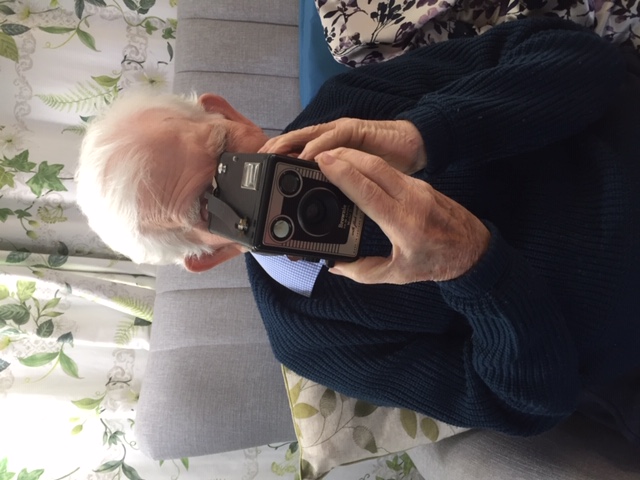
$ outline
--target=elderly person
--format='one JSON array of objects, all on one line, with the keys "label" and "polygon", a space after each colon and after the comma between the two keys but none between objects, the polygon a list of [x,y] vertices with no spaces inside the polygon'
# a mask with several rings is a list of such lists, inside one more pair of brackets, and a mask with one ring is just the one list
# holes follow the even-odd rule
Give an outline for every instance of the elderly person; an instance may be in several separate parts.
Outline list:
[{"label": "elderly person", "polygon": [[209,232],[203,199],[223,150],[245,152],[264,151],[291,154],[317,161],[324,174],[367,213],[359,260],[318,271],[310,297],[293,292],[273,279],[249,254],[246,259],[253,290],[276,357],[294,372],[348,395],[377,404],[413,409],[452,424],[529,436],[549,429],[577,410],[593,415],[638,441],[638,391],[640,320],[640,170],[638,57],[627,57],[591,33],[569,22],[524,20],[498,26],[480,37],[449,41],[420,49],[388,62],[360,68],[330,80],[281,137],[269,140],[254,124],[217,95],[202,95],[198,103],[172,96],[122,98],[92,124],[83,143],[78,174],[78,200],[91,225],[110,246],[139,262],[181,261],[193,272],[211,268],[243,252],[243,247]]}]

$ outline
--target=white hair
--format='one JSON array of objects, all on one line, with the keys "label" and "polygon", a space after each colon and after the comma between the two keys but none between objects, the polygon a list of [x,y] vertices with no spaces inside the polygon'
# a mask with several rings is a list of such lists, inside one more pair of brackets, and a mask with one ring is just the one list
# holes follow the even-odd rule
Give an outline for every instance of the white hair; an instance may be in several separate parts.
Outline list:
[{"label": "white hair", "polygon": [[[205,114],[194,93],[188,96],[154,92],[142,89],[121,94],[109,107],[90,122],[80,148],[79,162],[75,177],[77,188],[76,201],[88,220],[89,225],[110,248],[128,257],[136,263],[163,264],[173,263],[182,264],[185,256],[197,256],[212,251],[211,246],[191,241],[187,236],[192,227],[173,229],[142,228],[138,201],[141,189],[148,185],[150,168],[153,162],[150,147],[139,140],[139,131],[132,127],[134,118],[149,110],[162,109],[187,118],[197,118]],[[190,226],[194,225],[199,218],[199,201],[196,198],[185,219]],[[221,152],[223,148],[224,133],[221,133]],[[162,218],[164,211],[160,205],[161,211],[155,213]]]}]

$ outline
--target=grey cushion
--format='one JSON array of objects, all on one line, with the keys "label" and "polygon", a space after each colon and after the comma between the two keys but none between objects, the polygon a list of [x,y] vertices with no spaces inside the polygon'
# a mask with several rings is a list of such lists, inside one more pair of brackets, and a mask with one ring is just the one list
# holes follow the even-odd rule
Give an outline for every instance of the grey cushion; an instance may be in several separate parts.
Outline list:
[{"label": "grey cushion", "polygon": [[419,471],[427,478],[455,480],[636,480],[640,478],[640,451],[616,432],[586,420],[579,415],[574,415],[568,421],[551,431],[535,437],[525,438],[510,437],[493,432],[471,431],[444,440],[435,444],[422,446],[411,451],[411,457]]},{"label": "grey cushion", "polygon": [[180,2],[178,15],[179,27],[176,41],[174,90],[181,92],[215,93],[223,96],[238,110],[272,136],[279,133],[300,111],[298,76],[298,2],[294,0],[261,0],[259,8],[253,2],[232,0],[218,1],[201,0]]},{"label": "grey cushion", "polygon": [[298,1],[286,0],[234,0],[179,0],[179,20],[194,18],[219,19],[261,23],[266,23],[298,26]]},{"label": "grey cushion", "polygon": [[136,423],[136,433],[142,450],[156,460],[217,453],[295,439],[280,367],[273,355],[249,287],[243,258],[239,257],[203,274],[191,274],[178,267],[160,267],[157,276],[157,292],[149,358],[141,393]]}]

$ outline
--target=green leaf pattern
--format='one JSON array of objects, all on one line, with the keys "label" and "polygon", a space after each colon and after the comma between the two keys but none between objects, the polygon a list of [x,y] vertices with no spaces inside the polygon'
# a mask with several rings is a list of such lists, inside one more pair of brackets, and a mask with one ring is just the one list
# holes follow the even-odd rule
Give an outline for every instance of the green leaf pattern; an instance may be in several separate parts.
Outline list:
[{"label": "green leaf pattern", "polygon": [[106,87],[106,82],[101,82],[96,79],[101,79],[107,76],[99,76],[97,77],[92,77],[91,81],[79,82],[71,89],[67,93],[59,94],[37,94],[36,96],[46,105],[51,108],[62,112],[69,111],[79,112],[90,111],[100,109],[112,102],[118,96],[117,82]]},{"label": "green leaf pattern", "polygon": [[[34,371],[35,379],[29,382],[35,385],[57,371],[73,381],[82,381],[81,368],[73,357],[74,337],[72,332],[67,332],[53,336],[64,313],[60,311],[62,297],[58,296],[58,292],[52,297],[43,297],[37,288],[37,282],[30,280],[17,280],[13,288],[9,288],[5,285],[0,285],[0,351],[6,350],[14,342],[23,342],[34,335],[46,341],[40,348],[46,348],[46,351],[39,351],[26,355],[15,357],[17,364]],[[118,394],[121,401],[123,392],[132,405],[137,401],[138,395],[127,386],[131,379],[109,378],[106,391],[96,397],[89,396],[70,401],[80,410],[100,415],[106,410],[105,402],[112,401],[113,394]],[[111,447],[118,446],[126,451],[136,445],[128,441],[123,431],[109,426],[106,420],[101,420],[104,430],[105,445]],[[118,471],[122,478],[133,480],[141,478],[136,468],[122,460],[107,461],[97,469],[106,473],[112,466],[114,471]],[[17,476],[8,470],[6,457],[0,464],[0,478],[38,478],[44,473],[43,469],[31,470],[23,469]],[[56,253],[48,256],[49,265],[64,265],[68,251],[66,244],[59,242]],[[92,417],[78,417],[69,431],[70,436],[80,436],[85,431],[84,425]],[[151,323],[143,318],[130,321],[138,328],[148,327]],[[0,357],[0,374],[12,366],[10,362]],[[17,251],[14,261],[24,260],[29,256]],[[129,301],[143,311],[142,302]],[[184,458],[182,465],[188,470],[189,460]]]},{"label": "green leaf pattern", "polygon": [[416,413],[412,411],[404,409],[399,409],[400,421],[403,428],[406,433],[413,439],[415,439],[417,434],[418,421]]},{"label": "green leaf pattern", "polygon": [[52,352],[48,353],[42,353],[34,354],[30,356],[23,358],[18,359],[20,363],[26,366],[31,367],[40,367],[46,365],[50,363],[54,360],[58,358],[59,354],[58,352]]},{"label": "green leaf pattern", "polygon": [[141,319],[147,320],[151,320],[153,317],[153,307],[147,303],[138,299],[134,298],[117,297],[113,297],[112,300],[115,303],[121,306],[124,311]]},{"label": "green leaf pattern", "polygon": [[372,457],[389,456],[388,467],[399,474],[396,478],[408,478],[415,468],[409,457],[402,452],[419,445],[431,443],[465,430],[451,426],[410,410],[377,406],[362,400],[352,399],[302,377],[283,367],[283,372],[296,433],[301,454],[300,473],[301,480],[318,480],[337,466],[361,461]]},{"label": "green leaf pattern", "polygon": [[[38,480],[44,472],[44,470],[34,470],[30,472],[26,469],[22,469],[18,475],[16,480]],[[8,466],[8,460],[5,456],[0,462],[0,480],[10,480],[15,478],[15,472],[9,471]]]},{"label": "green leaf pattern", "polygon": [[17,63],[19,58],[17,45],[14,39],[9,35],[3,32],[0,32],[0,56],[7,58]]}]

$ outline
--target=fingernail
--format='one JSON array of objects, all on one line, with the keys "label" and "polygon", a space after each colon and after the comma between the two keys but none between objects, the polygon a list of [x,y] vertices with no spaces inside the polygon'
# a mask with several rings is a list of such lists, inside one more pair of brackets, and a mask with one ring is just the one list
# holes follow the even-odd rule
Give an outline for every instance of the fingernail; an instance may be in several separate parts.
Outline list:
[{"label": "fingernail", "polygon": [[335,157],[328,153],[321,153],[317,158],[318,161],[326,165],[330,165],[334,163],[337,159]]}]

